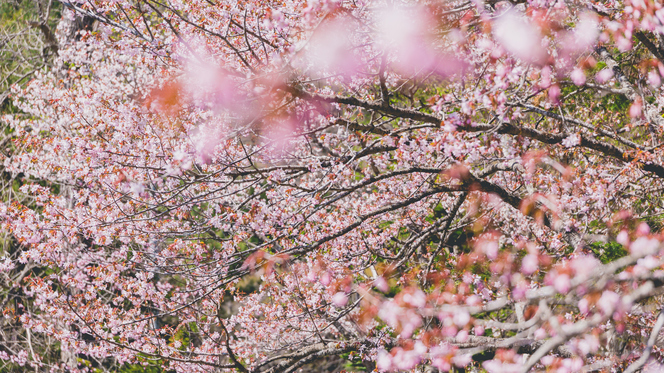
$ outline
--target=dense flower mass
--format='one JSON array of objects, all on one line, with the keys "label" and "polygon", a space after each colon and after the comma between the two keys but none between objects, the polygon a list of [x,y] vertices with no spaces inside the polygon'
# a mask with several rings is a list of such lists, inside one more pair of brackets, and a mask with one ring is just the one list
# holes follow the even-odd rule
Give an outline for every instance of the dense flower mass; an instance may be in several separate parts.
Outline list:
[{"label": "dense flower mass", "polygon": [[63,0],[56,59],[25,85],[14,86],[11,99],[16,110],[0,118],[11,140],[3,154],[5,173],[14,175],[14,195],[0,204],[1,227],[13,237],[12,249],[0,255],[3,321],[0,342],[0,369],[89,372],[156,368],[175,372],[288,372],[318,370],[324,364],[351,371],[448,371],[489,372],[658,371],[664,352],[658,336],[664,322],[661,295],[664,289],[664,132],[662,80],[664,73],[664,6],[656,0],[478,0],[288,0],[284,1],[172,0]]}]

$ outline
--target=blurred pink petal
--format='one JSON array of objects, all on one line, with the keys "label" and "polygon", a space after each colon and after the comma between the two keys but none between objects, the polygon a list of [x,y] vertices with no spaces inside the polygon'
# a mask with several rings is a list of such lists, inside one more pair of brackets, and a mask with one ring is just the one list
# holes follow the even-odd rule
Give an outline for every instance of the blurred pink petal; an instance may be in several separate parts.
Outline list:
[{"label": "blurred pink petal", "polygon": [[550,87],[552,82],[551,77],[551,69],[549,66],[545,66],[541,71],[540,87],[545,89]]},{"label": "blurred pink petal", "polygon": [[337,292],[332,298],[331,300],[334,305],[338,307],[344,307],[348,302],[348,296],[343,292]]},{"label": "blurred pink petal", "polygon": [[278,156],[282,155],[287,152],[292,148],[292,138],[296,131],[297,127],[294,118],[288,118],[286,119],[272,124],[264,128],[263,134],[268,144],[272,146],[273,155]]},{"label": "blurred pink petal", "polygon": [[557,292],[563,294],[565,294],[570,290],[571,284],[569,276],[566,274],[560,274],[555,277],[554,282],[554,287]]},{"label": "blurred pink petal", "polygon": [[378,29],[378,45],[385,52],[396,57],[394,65],[401,73],[421,73],[425,71],[433,71],[444,77],[452,75],[461,71],[465,68],[465,62],[450,54],[438,52],[433,46],[434,36],[431,31],[435,29],[435,23],[432,18],[423,7],[400,8],[397,7],[377,12],[376,17]]},{"label": "blurred pink petal", "polygon": [[658,88],[661,84],[661,79],[659,74],[655,71],[650,71],[648,74],[648,83],[652,86],[656,88]]},{"label": "blurred pink petal", "polygon": [[616,239],[617,242],[624,246],[628,246],[630,242],[629,235],[627,231],[625,230],[621,230]]},{"label": "blurred pink petal", "polygon": [[600,31],[597,19],[593,14],[585,13],[579,17],[579,20],[574,30],[562,32],[559,37],[561,49],[561,56],[568,58],[571,60],[575,59],[578,55],[593,47],[599,36],[599,31]]},{"label": "blurred pink petal", "polygon": [[610,68],[605,68],[596,74],[596,80],[601,84],[605,83],[606,82],[613,77],[613,72]]},{"label": "blurred pink petal", "polygon": [[509,10],[495,21],[494,35],[497,41],[509,52],[517,58],[526,62],[537,64],[544,64],[548,56],[546,50],[542,45],[542,36],[539,29],[526,20],[522,14],[513,10]]},{"label": "blurred pink petal", "polygon": [[636,232],[637,236],[642,236],[646,235],[650,233],[650,228],[648,224],[644,222],[641,222],[637,227]]},{"label": "blurred pink petal", "polygon": [[353,75],[359,70],[362,65],[359,58],[353,49],[353,45],[350,39],[356,26],[352,21],[339,18],[334,20],[323,23],[314,33],[309,42],[306,53],[306,59],[302,62],[308,64],[307,68],[316,72],[323,73],[329,73],[347,75]]},{"label": "blurred pink petal", "polygon": [[642,114],[642,102],[638,99],[634,101],[630,107],[629,112],[630,117],[635,118],[639,118]]},{"label": "blurred pink petal", "polygon": [[584,50],[593,46],[599,35],[599,27],[596,16],[590,13],[585,13],[580,16],[580,20],[574,30],[575,43],[575,47],[580,51]]},{"label": "blurred pink petal", "polygon": [[186,83],[196,105],[202,106],[228,109],[237,107],[235,103],[238,99],[238,91],[236,86],[232,80],[217,67],[211,64],[201,63],[190,63],[188,66]]},{"label": "blurred pink petal", "polygon": [[386,280],[381,276],[378,276],[374,281],[374,285],[378,290],[382,292],[386,292],[389,290],[389,286]]},{"label": "blurred pink petal", "polygon": [[538,267],[538,259],[536,255],[531,254],[526,256],[525,256],[522,262],[521,272],[527,275],[529,275],[537,271]]},{"label": "blurred pink petal", "polygon": [[586,83],[586,76],[583,70],[579,68],[575,68],[570,75],[570,77],[575,85],[580,86]]},{"label": "blurred pink petal", "polygon": [[559,104],[560,102],[561,91],[560,87],[556,84],[555,84],[550,87],[549,86],[548,92],[549,100],[554,104]]},{"label": "blurred pink petal", "polygon": [[319,280],[322,285],[327,286],[329,285],[331,281],[331,277],[330,273],[326,271],[321,275]]}]

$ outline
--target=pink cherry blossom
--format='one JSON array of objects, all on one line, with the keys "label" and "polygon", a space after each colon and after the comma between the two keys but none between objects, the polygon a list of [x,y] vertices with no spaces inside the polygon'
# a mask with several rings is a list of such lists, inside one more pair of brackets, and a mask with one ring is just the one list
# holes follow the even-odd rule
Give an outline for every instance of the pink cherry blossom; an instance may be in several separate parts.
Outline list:
[{"label": "pink cherry blossom", "polygon": [[586,81],[586,76],[583,70],[578,68],[576,68],[571,72],[570,77],[575,85],[580,86],[584,85]]},{"label": "pink cherry blossom", "polygon": [[543,64],[547,57],[546,49],[542,45],[542,37],[540,31],[521,14],[518,11],[510,10],[500,16],[495,23],[494,35],[502,46],[516,57],[530,63]]},{"label": "pink cherry blossom", "polygon": [[348,296],[343,292],[336,292],[332,298],[332,302],[335,306],[340,307],[344,307],[348,302]]}]

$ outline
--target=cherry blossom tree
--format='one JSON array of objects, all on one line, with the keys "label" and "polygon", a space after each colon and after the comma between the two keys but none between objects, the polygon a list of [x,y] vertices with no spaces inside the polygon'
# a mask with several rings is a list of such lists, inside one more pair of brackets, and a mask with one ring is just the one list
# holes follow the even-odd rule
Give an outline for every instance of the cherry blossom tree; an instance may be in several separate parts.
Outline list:
[{"label": "cherry blossom tree", "polygon": [[0,370],[96,372],[147,369],[182,372],[283,372],[332,370],[498,372],[659,371],[664,345],[658,342],[663,322],[664,134],[662,79],[664,72],[664,6],[656,0],[375,1],[371,0],[249,1],[191,0],[61,0],[63,15],[57,30],[57,58],[24,86],[15,85],[10,98],[17,111],[2,117],[12,141],[3,163],[22,199],[6,199],[0,206],[0,220],[14,242],[0,260],[5,338],[0,338]]}]

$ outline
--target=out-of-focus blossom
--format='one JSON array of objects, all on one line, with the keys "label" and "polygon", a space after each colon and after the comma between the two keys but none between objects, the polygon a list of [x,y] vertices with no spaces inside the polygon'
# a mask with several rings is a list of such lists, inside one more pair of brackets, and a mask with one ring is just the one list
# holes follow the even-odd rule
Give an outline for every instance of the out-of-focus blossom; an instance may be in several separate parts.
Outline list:
[{"label": "out-of-focus blossom", "polygon": [[630,241],[628,232],[625,230],[621,230],[619,234],[617,235],[616,240],[619,243],[624,246],[628,246]]},{"label": "out-of-focus blossom", "polygon": [[266,144],[271,147],[273,154],[278,157],[283,155],[291,150],[292,144],[291,140],[296,132],[297,126],[295,122],[295,118],[285,118],[287,119],[280,120],[265,126],[262,134],[265,139]]},{"label": "out-of-focus blossom", "polygon": [[591,13],[584,13],[579,16],[579,20],[573,30],[562,33],[560,37],[561,55],[565,58],[572,60],[585,51],[586,51],[594,45],[599,35],[600,29],[595,15]]},{"label": "out-of-focus blossom", "polygon": [[597,73],[595,77],[598,83],[602,84],[605,83],[612,78],[614,74],[612,69],[606,68]]},{"label": "out-of-focus blossom", "polygon": [[324,73],[339,74],[346,76],[354,75],[358,71],[361,66],[361,62],[358,56],[355,52],[351,39],[353,35],[353,30],[358,26],[350,19],[338,17],[330,21],[326,21],[315,30],[309,42],[305,51],[305,59],[301,62],[308,65],[305,68],[320,75]]},{"label": "out-of-focus blossom", "polygon": [[481,336],[483,335],[485,330],[483,326],[479,325],[476,325],[474,328],[474,334],[477,336]]},{"label": "out-of-focus blossom", "polygon": [[382,292],[386,292],[389,290],[389,286],[387,282],[384,277],[380,276],[374,280],[374,285],[378,290]]},{"label": "out-of-focus blossom", "polygon": [[497,41],[509,52],[517,58],[529,63],[540,64],[544,64],[548,57],[547,51],[542,45],[542,36],[540,30],[526,19],[522,14],[514,10],[509,10],[498,18],[495,22],[494,27],[494,35]]},{"label": "out-of-focus blossom", "polygon": [[637,236],[644,236],[649,234],[650,232],[650,228],[648,224],[644,222],[641,222],[637,227],[636,232],[635,232]]},{"label": "out-of-focus blossom", "polygon": [[491,360],[483,363],[482,366],[487,372],[492,373],[515,373],[520,372],[523,368],[521,364],[517,364],[504,362],[497,360]]},{"label": "out-of-focus blossom", "polygon": [[463,310],[458,310],[460,311],[455,312],[453,319],[455,325],[456,325],[461,328],[466,326],[470,321],[470,315],[467,311]]},{"label": "out-of-focus blossom", "polygon": [[145,189],[144,185],[141,183],[137,182],[133,182],[131,183],[130,184],[130,188],[131,192],[134,197],[139,197],[144,193]]},{"label": "out-of-focus blossom", "polygon": [[586,76],[583,70],[579,68],[575,68],[570,75],[570,77],[575,85],[580,86],[582,86],[586,81]]},{"label": "out-of-focus blossom", "polygon": [[530,254],[528,255],[527,255],[523,258],[522,263],[521,270],[524,274],[529,275],[535,272],[538,268],[538,262],[537,255]]},{"label": "out-of-focus blossom", "polygon": [[426,294],[422,291],[418,289],[414,289],[413,291],[405,291],[402,297],[402,301],[412,306],[418,308],[423,308],[426,304]]},{"label": "out-of-focus blossom", "polygon": [[630,244],[630,249],[631,253],[638,256],[650,254],[656,252],[660,245],[660,241],[654,238],[640,237]]},{"label": "out-of-focus blossom", "polygon": [[620,301],[620,296],[614,292],[610,291],[604,291],[601,296],[597,303],[598,308],[606,315],[612,314],[617,308]]},{"label": "out-of-focus blossom", "polygon": [[569,275],[565,274],[559,274],[554,278],[553,283],[554,287],[558,293],[565,294],[570,290],[571,284]]},{"label": "out-of-focus blossom", "polygon": [[240,92],[235,84],[227,74],[223,73],[220,68],[211,64],[193,61],[188,64],[185,87],[194,100],[196,104],[212,108],[232,109],[235,110],[239,107]]},{"label": "out-of-focus blossom", "polygon": [[574,133],[575,134],[571,134],[562,141],[561,144],[567,148],[575,147],[576,146],[580,145],[581,141],[581,137],[578,134]]},{"label": "out-of-focus blossom", "polygon": [[630,117],[635,118],[639,118],[642,114],[642,103],[640,99],[636,99],[632,104],[629,109],[629,113]]},{"label": "out-of-focus blossom", "polygon": [[335,293],[331,300],[334,305],[338,307],[345,307],[348,302],[348,296],[343,292],[338,292],[336,293]]},{"label": "out-of-focus blossom", "polygon": [[589,302],[587,298],[584,298],[580,300],[578,304],[579,310],[582,314],[587,314],[589,310]]},{"label": "out-of-focus blossom", "polygon": [[433,71],[443,76],[448,76],[459,72],[464,68],[465,63],[451,54],[438,52],[434,47],[432,30],[435,30],[435,21],[423,7],[394,7],[376,12],[376,20],[378,31],[378,45],[384,52],[395,56],[394,66],[400,71],[406,73],[416,73],[420,74],[425,71]]},{"label": "out-of-focus blossom", "polygon": [[388,352],[384,350],[380,350],[378,353],[377,359],[376,361],[377,369],[382,372],[386,372],[391,370],[392,366],[392,361],[391,357]]},{"label": "out-of-focus blossom", "polygon": [[555,85],[550,86],[548,90],[548,95],[549,99],[552,103],[556,105],[560,104],[560,100],[561,92],[560,86],[557,84],[553,84]]},{"label": "out-of-focus blossom", "polygon": [[657,88],[661,85],[661,79],[660,75],[657,71],[653,70],[651,70],[648,74],[647,80],[648,79],[649,84],[654,87]]},{"label": "out-of-focus blossom", "polygon": [[326,271],[320,276],[319,280],[320,282],[323,286],[327,286],[330,284],[331,280],[331,276],[329,272],[327,271]]}]

